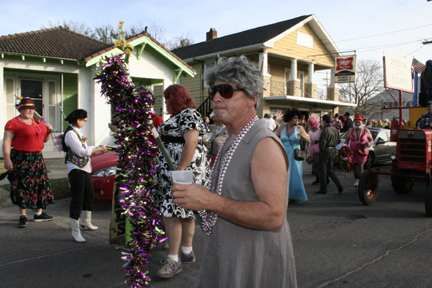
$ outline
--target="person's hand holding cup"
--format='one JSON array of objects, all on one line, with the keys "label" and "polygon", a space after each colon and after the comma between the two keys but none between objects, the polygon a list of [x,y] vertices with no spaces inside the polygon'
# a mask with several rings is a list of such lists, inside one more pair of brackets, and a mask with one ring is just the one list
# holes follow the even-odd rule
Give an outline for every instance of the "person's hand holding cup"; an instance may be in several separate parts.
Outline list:
[{"label": "person's hand holding cup", "polygon": [[173,185],[179,184],[184,185],[194,184],[193,183],[193,171],[191,170],[179,170],[175,171],[172,171],[172,181]]}]

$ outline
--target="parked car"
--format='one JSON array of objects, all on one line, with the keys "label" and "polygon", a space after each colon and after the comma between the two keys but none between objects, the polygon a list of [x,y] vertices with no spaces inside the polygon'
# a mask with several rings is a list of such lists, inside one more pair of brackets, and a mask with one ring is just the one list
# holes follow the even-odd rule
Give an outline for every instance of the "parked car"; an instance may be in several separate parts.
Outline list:
[{"label": "parked car", "polygon": [[[391,161],[389,154],[396,153],[396,142],[390,142],[390,129],[381,128],[367,127],[370,131],[374,140],[373,143],[370,143],[369,151],[369,155],[367,160],[364,166],[364,169],[368,169],[377,164],[386,162]],[[336,146],[336,150],[339,150],[344,144],[348,132],[346,132],[341,134],[341,142]]]},{"label": "parked car", "polygon": [[115,177],[118,163],[118,157],[117,153],[111,152],[112,153],[98,154],[91,156],[91,161],[93,173],[91,175],[94,191],[95,200],[102,201],[112,201],[115,181]]}]

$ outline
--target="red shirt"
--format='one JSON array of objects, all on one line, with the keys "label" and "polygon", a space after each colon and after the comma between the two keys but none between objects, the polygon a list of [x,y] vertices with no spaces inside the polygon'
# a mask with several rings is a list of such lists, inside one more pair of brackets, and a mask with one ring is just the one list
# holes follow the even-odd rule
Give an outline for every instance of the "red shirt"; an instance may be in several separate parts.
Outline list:
[{"label": "red shirt", "polygon": [[11,131],[14,135],[11,144],[14,149],[19,151],[38,152],[42,151],[44,147],[44,140],[47,133],[47,127],[42,123],[34,120],[37,124],[36,126],[32,125],[28,125],[23,122],[19,117],[14,118],[7,122],[5,129]]}]

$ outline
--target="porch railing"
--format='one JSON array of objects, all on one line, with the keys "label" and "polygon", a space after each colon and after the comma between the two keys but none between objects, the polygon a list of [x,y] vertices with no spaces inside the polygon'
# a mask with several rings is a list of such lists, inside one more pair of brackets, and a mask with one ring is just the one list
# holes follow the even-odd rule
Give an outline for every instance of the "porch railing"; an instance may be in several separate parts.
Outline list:
[{"label": "porch railing", "polygon": [[270,96],[279,96],[286,95],[285,91],[285,87],[284,82],[276,81],[271,80],[270,83]]},{"label": "porch railing", "polygon": [[201,117],[208,116],[209,116],[213,110],[212,107],[212,101],[208,96],[207,98],[197,109],[197,111],[203,116]]}]

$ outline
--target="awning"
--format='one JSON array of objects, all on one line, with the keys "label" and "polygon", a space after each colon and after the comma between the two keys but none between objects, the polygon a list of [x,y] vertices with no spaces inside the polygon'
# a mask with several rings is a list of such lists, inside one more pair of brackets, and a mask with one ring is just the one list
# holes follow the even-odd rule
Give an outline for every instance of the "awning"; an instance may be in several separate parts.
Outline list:
[{"label": "awning", "polygon": [[295,96],[271,96],[269,97],[264,97],[265,102],[266,101],[288,101],[305,102],[310,103],[327,105],[334,106],[355,107],[357,107],[357,104],[351,103],[341,102],[339,101],[325,100],[310,98],[301,97]]}]

